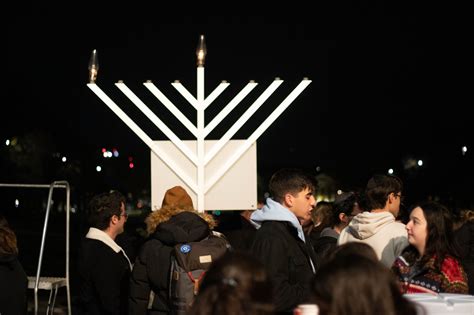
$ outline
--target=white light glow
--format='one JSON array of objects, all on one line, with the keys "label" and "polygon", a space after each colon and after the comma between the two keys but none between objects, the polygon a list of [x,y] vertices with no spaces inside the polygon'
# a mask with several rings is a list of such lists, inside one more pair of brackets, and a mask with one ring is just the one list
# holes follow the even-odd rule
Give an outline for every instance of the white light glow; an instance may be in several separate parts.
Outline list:
[{"label": "white light glow", "polygon": [[417,166],[422,166],[423,165],[423,161],[422,160],[418,160],[417,164],[419,165]]},{"label": "white light glow", "polygon": [[101,166],[96,166],[96,170],[97,172],[101,172],[102,169]]},{"label": "white light glow", "polygon": [[462,149],[462,153],[464,156],[467,152],[467,146],[463,146]]},{"label": "white light glow", "polygon": [[394,172],[394,171],[391,167],[388,171],[388,174],[393,174]]},{"label": "white light glow", "polygon": [[15,207],[18,208],[19,206],[19,199],[15,199]]},{"label": "white light glow", "polygon": [[10,141],[8,138],[5,142],[6,146],[9,146],[10,145]]},{"label": "white light glow", "polygon": [[337,195],[341,195],[342,194],[342,190],[337,190]]},{"label": "white light glow", "polygon": [[62,160],[63,164],[64,163],[68,160],[67,159],[64,155],[61,160]]}]

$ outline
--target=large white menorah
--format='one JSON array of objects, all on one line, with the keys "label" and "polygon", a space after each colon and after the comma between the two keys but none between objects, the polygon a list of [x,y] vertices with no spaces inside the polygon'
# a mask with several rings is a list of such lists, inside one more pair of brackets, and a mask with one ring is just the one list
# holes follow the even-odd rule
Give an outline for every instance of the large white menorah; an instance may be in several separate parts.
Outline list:
[{"label": "large white menorah", "polygon": [[[173,173],[177,175],[197,196],[197,209],[201,212],[206,211],[205,200],[205,194],[215,185],[255,142],[264,132],[312,81],[305,78],[297,86],[247,139],[239,143],[238,147],[234,148],[232,154],[221,163],[213,174],[207,178],[205,172],[206,166],[219,153],[235,134],[284,81],[276,78],[270,85],[253,103],[227,131],[218,141],[214,142],[208,151],[205,150],[205,139],[214,128],[256,87],[257,83],[250,81],[205,127],[204,114],[206,109],[230,84],[223,81],[213,90],[211,94],[205,97],[204,80],[204,57],[205,53],[204,39],[202,35],[198,49],[197,86],[197,97],[193,96],[179,81],[171,84],[197,111],[197,127],[149,80],[143,84],[196,138],[197,150],[193,151],[162,121],[121,81],[115,84],[141,111],[145,115],[152,121],[195,167],[197,171],[197,181],[177,163],[175,158],[169,154],[153,140],[96,85],[95,80],[97,69],[93,67],[95,72],[87,86],[159,157]],[[234,191],[238,191],[237,187]]]}]

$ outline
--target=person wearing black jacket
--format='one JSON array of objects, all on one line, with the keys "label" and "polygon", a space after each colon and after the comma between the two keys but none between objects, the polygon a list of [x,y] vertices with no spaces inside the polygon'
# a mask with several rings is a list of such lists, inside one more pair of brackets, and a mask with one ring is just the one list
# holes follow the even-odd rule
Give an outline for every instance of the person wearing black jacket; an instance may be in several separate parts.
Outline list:
[{"label": "person wearing black jacket", "polygon": [[290,314],[297,305],[307,301],[310,286],[310,282],[318,267],[316,257],[310,241],[306,239],[300,222],[309,219],[315,202],[314,194],[316,179],[297,169],[282,169],[273,174],[269,183],[269,188],[273,198],[267,198],[265,206],[260,210],[256,210],[251,217],[252,222],[258,227],[253,244],[250,251],[265,267],[272,282],[275,308],[276,312]]},{"label": "person wearing black jacket", "polygon": [[27,291],[28,283],[27,276],[21,264],[18,259],[18,252],[16,235],[10,228],[6,219],[0,215],[0,315],[27,315]]},{"label": "person wearing black jacket", "polygon": [[108,193],[104,193],[94,196],[89,205],[89,219],[91,226],[81,245],[78,264],[79,282],[79,299],[74,314],[101,315],[111,314],[116,315],[127,314],[128,308],[127,303],[128,299],[129,279],[132,266],[130,261],[124,250],[115,242],[116,236],[123,232],[127,217],[125,210],[125,199],[121,193],[115,191]]},{"label": "person wearing black jacket", "polygon": [[198,241],[203,239],[211,234],[211,229],[216,225],[212,216],[206,213],[199,213],[194,210],[191,198],[183,188],[178,185],[166,191],[161,209],[152,212],[145,220],[149,237],[142,245],[136,258],[130,283],[129,314],[145,314],[154,315],[170,313],[169,288],[169,275],[171,264],[171,252],[176,244]]}]

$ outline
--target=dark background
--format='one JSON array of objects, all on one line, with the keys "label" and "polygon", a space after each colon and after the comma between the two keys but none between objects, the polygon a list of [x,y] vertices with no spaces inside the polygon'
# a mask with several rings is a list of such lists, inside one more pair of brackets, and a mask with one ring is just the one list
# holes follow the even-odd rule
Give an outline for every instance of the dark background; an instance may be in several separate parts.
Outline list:
[{"label": "dark background", "polygon": [[[392,169],[406,184],[406,195],[415,199],[433,196],[455,204],[469,204],[473,190],[472,127],[473,117],[469,112],[472,97],[468,94],[466,67],[468,56],[463,19],[449,14],[452,8],[438,8],[404,4],[340,2],[336,4],[313,3],[311,7],[288,5],[268,8],[279,12],[263,14],[233,14],[235,7],[225,7],[225,13],[211,15],[211,8],[153,7],[142,4],[109,7],[86,3],[69,9],[30,5],[20,8],[7,19],[6,95],[2,107],[1,140],[17,138],[21,151],[2,145],[0,182],[49,182],[56,179],[66,179],[72,183],[75,198],[112,188],[138,195],[149,195],[150,180],[150,150],[86,85],[88,78],[87,66],[92,50],[97,48],[100,66],[97,84],[154,140],[166,140],[164,136],[113,84],[122,79],[181,139],[193,139],[179,122],[141,84],[149,78],[195,123],[194,109],[169,85],[178,78],[192,94],[196,89],[195,51],[200,33],[205,35],[208,52],[206,60],[206,96],[224,79],[232,84],[206,111],[207,123],[251,79],[260,84],[208,138],[218,139],[277,76],[285,80],[281,86],[234,138],[246,138],[305,76],[313,81],[258,140],[258,173],[265,180],[278,168],[288,166],[305,168],[316,174],[328,176],[336,182],[336,188],[345,190],[363,187],[371,175]],[[101,148],[118,148],[121,158],[106,161],[101,157]],[[423,167],[413,167],[408,163],[420,159],[424,162]],[[94,171],[99,162],[103,167],[101,174]],[[128,168],[130,157],[134,161],[135,169]],[[63,155],[68,157],[68,163],[59,162]],[[462,154],[461,146],[468,146],[467,154]]]},{"label": "dark background", "polygon": [[[407,204],[419,199],[431,198],[442,201],[454,210],[473,206],[473,124],[470,68],[472,52],[468,47],[472,37],[461,7],[379,2],[281,3],[268,5],[264,14],[258,14],[257,3],[219,3],[214,7],[222,12],[214,15],[209,7],[190,8],[191,4],[179,3],[175,8],[166,3],[143,4],[139,2],[109,5],[87,2],[52,7],[42,3],[21,5],[7,12],[2,103],[0,118],[0,183],[48,183],[65,179],[71,184],[73,213],[71,225],[71,278],[74,286],[77,242],[87,228],[83,211],[88,200],[96,192],[117,189],[127,195],[129,209],[134,210],[141,201],[149,212],[150,186],[150,150],[88,87],[88,63],[92,49],[97,49],[100,66],[97,84],[154,140],[166,140],[163,134],[152,125],[113,84],[122,79],[181,139],[192,139],[179,122],[141,84],[150,79],[194,123],[195,112],[170,85],[177,78],[194,95],[196,88],[196,48],[200,34],[205,34],[207,47],[205,87],[207,96],[223,79],[232,83],[206,111],[207,123],[252,79],[260,84],[208,138],[218,139],[277,76],[286,81],[233,138],[246,138],[305,76],[313,81],[257,141],[258,172],[264,184],[275,170],[282,167],[299,167],[313,172],[330,191],[362,188],[374,173],[386,173],[390,167],[404,181]],[[5,214],[18,234],[21,260],[29,275],[35,275],[47,192],[2,188],[0,192],[1,213]],[[57,191],[51,219],[42,274],[53,275],[64,268],[64,199],[64,191]],[[143,218],[130,216],[126,227],[135,234],[142,225]],[[102,156],[102,148],[119,150],[120,157],[105,160]],[[99,174],[94,170],[99,163],[104,169]],[[418,159],[424,160],[423,167],[415,166]],[[3,145],[8,138],[16,145]],[[467,146],[468,151],[462,155],[461,146]],[[136,167],[129,169],[130,157]],[[60,162],[62,155],[67,157],[67,163]]]}]

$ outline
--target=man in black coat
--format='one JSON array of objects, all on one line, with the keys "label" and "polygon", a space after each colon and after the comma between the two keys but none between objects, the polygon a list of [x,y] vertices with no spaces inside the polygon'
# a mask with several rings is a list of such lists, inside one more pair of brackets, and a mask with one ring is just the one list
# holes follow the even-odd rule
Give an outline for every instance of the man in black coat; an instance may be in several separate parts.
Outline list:
[{"label": "man in black coat", "polygon": [[79,256],[78,267],[80,281],[78,314],[127,314],[128,310],[129,281],[132,265],[124,250],[115,242],[116,236],[123,232],[127,217],[125,210],[125,198],[119,192],[111,192],[97,195],[91,200],[89,208],[89,220],[91,226],[82,244]]},{"label": "man in black coat", "polygon": [[259,259],[264,265],[272,282],[274,290],[274,302],[276,311],[280,313],[291,313],[298,304],[306,302],[310,282],[317,269],[315,254],[310,241],[306,239],[300,222],[309,219],[313,208],[316,202],[313,194],[316,186],[316,179],[298,169],[282,169],[273,174],[270,180],[269,187],[272,197],[267,199],[264,207],[252,214],[251,219],[258,229],[256,233],[254,242],[251,248],[251,253]]}]

